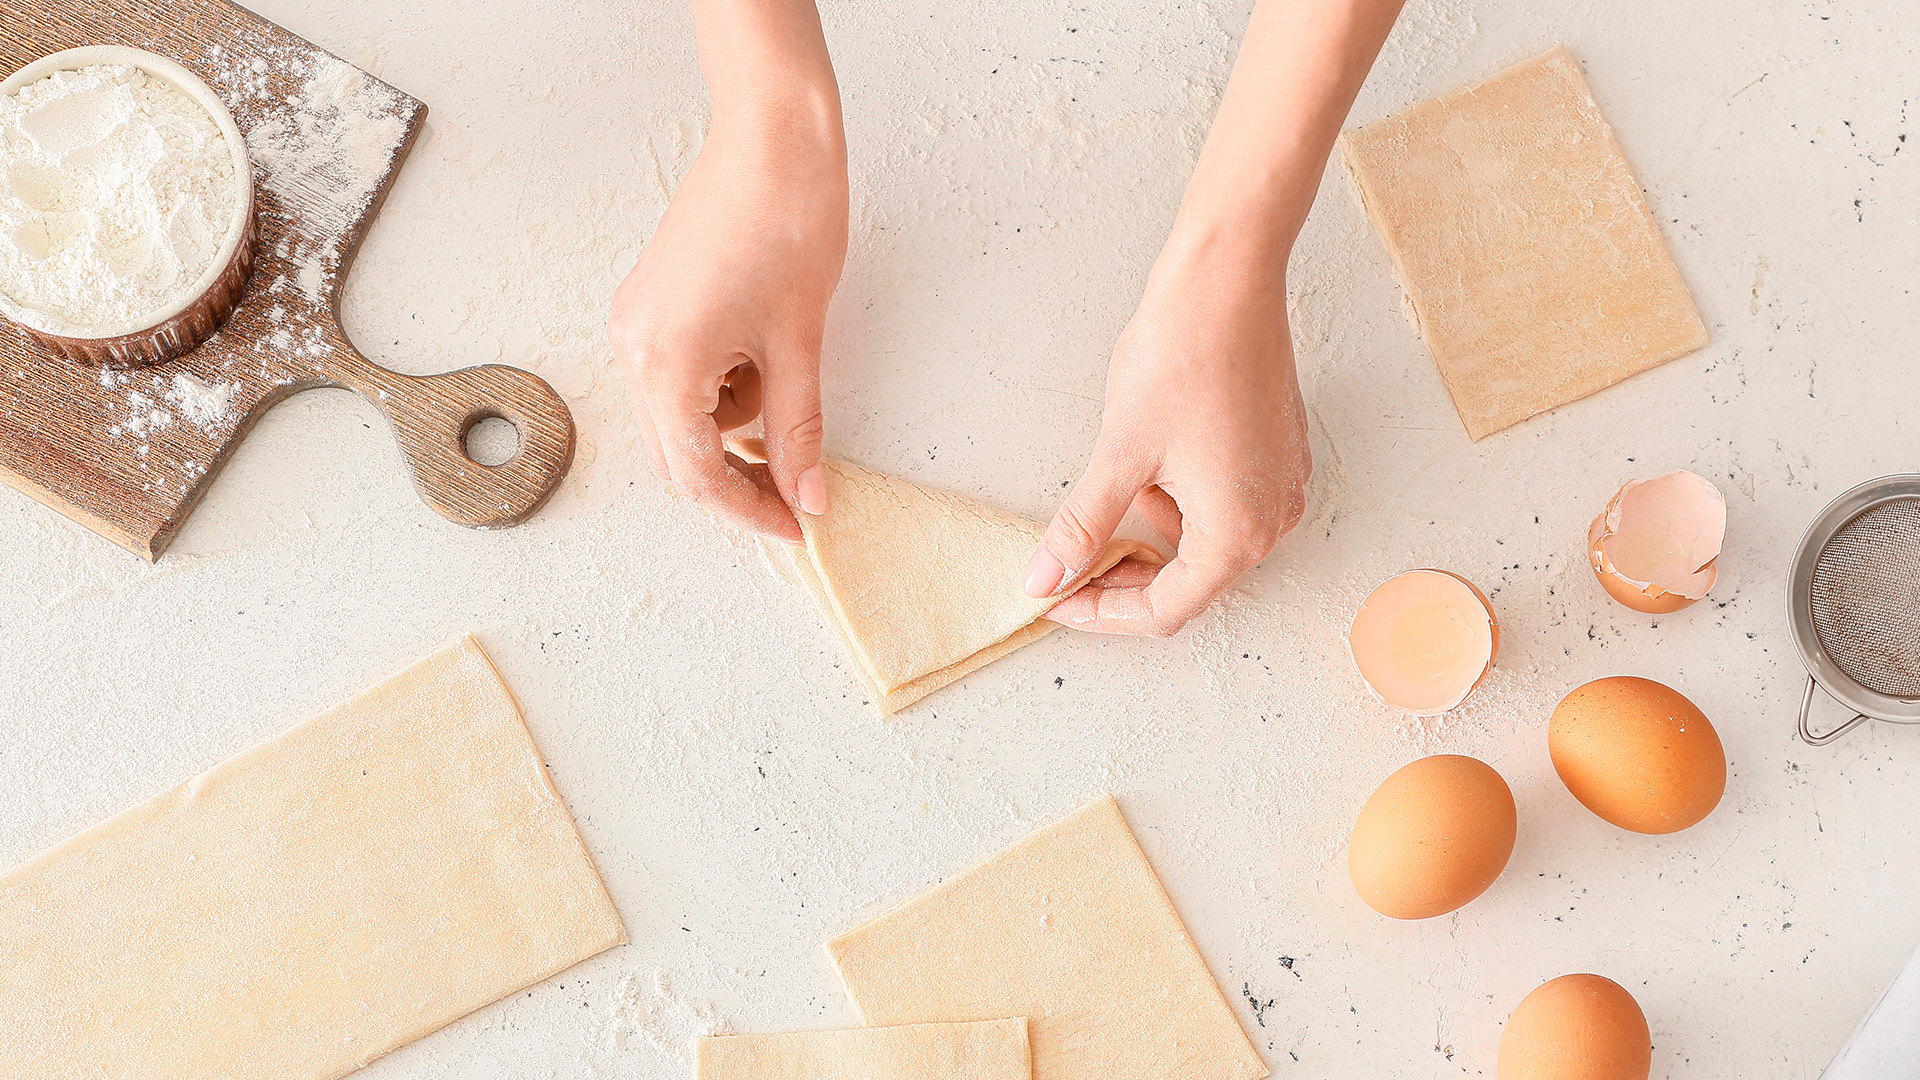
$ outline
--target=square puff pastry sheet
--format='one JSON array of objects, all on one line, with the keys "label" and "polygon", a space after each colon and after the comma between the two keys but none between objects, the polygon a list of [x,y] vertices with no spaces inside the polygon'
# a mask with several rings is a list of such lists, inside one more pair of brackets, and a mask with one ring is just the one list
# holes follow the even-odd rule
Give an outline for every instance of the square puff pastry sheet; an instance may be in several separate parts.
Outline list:
[{"label": "square puff pastry sheet", "polygon": [[1707,333],[1611,128],[1602,117],[1574,58],[1558,46],[1491,78],[1343,135],[1339,142],[1367,212],[1381,235],[1431,353],[1471,439],[1481,438],[1706,345]]},{"label": "square puff pastry sheet", "polygon": [[64,842],[0,877],[0,1076],[20,1080],[332,1080],[465,1014],[627,940],[625,931],[533,744],[513,697],[477,644],[467,636],[362,694]]},{"label": "square puff pastry sheet", "polygon": [[1027,1016],[1035,1080],[1255,1080],[1270,1075],[1195,947],[1113,798],[1109,794],[916,898],[827,943],[860,1022],[879,1025]]}]

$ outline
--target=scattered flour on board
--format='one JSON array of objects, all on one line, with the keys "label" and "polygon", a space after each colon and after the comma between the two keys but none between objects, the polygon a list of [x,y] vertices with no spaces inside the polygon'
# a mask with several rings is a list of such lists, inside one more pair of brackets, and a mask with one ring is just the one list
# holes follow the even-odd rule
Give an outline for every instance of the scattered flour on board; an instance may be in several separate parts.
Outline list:
[{"label": "scattered flour on board", "polygon": [[[126,414],[106,431],[110,438],[130,437],[144,442],[151,433],[170,427],[176,418],[155,398],[164,396],[166,385],[158,375],[102,367],[99,377],[100,384],[109,390],[126,389],[122,404]],[[141,386],[151,384],[147,390],[136,388],[136,379]],[[147,453],[143,446],[140,453]]]},{"label": "scattered flour on board", "polygon": [[231,419],[231,406],[237,385],[225,380],[211,385],[190,373],[179,373],[172,378],[170,397],[184,418],[204,430],[210,430]]},{"label": "scattered flour on board", "polygon": [[288,99],[293,109],[279,112],[254,125],[246,136],[252,159],[260,171],[261,183],[300,213],[328,240],[280,252],[296,263],[295,285],[310,299],[324,301],[327,282],[340,263],[339,240],[371,200],[406,132],[398,113],[396,93],[344,62],[322,54],[294,62],[293,71],[306,77],[302,88]]},{"label": "scattered flour on board", "polygon": [[[239,385],[226,380],[210,383],[189,372],[176,373],[168,380],[157,374],[102,368],[99,377],[100,384],[110,390],[125,388],[127,392],[122,404],[127,413],[106,432],[111,437],[130,437],[142,440],[180,420],[210,432],[232,423],[235,418],[233,403]],[[145,385],[147,389],[135,389],[136,382]],[[174,412],[165,406],[171,402]]]},{"label": "scattered flour on board", "polygon": [[[272,45],[264,56],[234,57],[213,49],[216,65],[208,78],[242,118],[247,147],[259,184],[304,221],[306,227],[286,236],[275,253],[293,264],[292,272],[276,281],[256,280],[253,289],[295,290],[311,300],[326,302],[341,259],[340,242],[372,199],[405,135],[399,94],[344,62],[324,54]],[[239,384],[223,379],[211,382],[189,373],[162,376],[107,369],[99,374],[102,386],[127,392],[106,414],[108,438],[137,440],[144,470],[151,436],[182,422],[209,434],[233,426]],[[252,343],[256,352],[320,357],[327,347],[320,327],[291,320],[287,304],[275,304],[268,313],[269,328]],[[297,88],[282,101],[273,90],[282,74],[292,76]],[[186,460],[177,466],[189,479],[207,472],[203,464]],[[0,175],[0,204],[6,197],[6,175]]]}]

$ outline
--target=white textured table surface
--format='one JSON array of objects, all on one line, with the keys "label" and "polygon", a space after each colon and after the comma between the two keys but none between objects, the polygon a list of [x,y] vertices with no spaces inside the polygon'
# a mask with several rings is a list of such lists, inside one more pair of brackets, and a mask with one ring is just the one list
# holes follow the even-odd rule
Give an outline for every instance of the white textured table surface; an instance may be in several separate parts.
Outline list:
[{"label": "white textured table surface", "polygon": [[[1920,468],[1920,298],[1920,28],[1905,0],[1727,5],[1688,0],[1413,0],[1353,118],[1363,123],[1563,40],[1583,62],[1695,293],[1714,340],[1704,351],[1476,445],[1468,443],[1403,308],[1383,253],[1335,166],[1293,264],[1294,320],[1318,463],[1309,521],[1213,613],[1171,643],[1056,635],[884,724],[865,711],[825,629],[747,541],[666,494],[645,470],[601,329],[606,303],[699,144],[706,114],[685,11],[675,2],[259,3],[261,11],[428,102],[430,125],[359,259],[344,308],[348,330],[378,361],[417,372],[497,359],[533,367],[569,398],[583,431],[579,464],[548,510],[510,533],[473,533],[438,520],[414,496],[375,410],[343,392],[305,394],[266,418],[159,566],[149,567],[15,493],[0,491],[0,862],[16,862],[391,673],[458,631],[473,629],[507,674],[632,932],[634,942],[391,1055],[366,1077],[684,1077],[686,1037],[713,1025],[762,1032],[851,1022],[820,943],[881,903],[905,897],[1107,788],[1115,791],[1223,985],[1278,1077],[1489,1076],[1505,1011],[1542,978],[1593,969],[1631,988],[1650,1016],[1657,1077],[1814,1077],[1920,937],[1919,733],[1877,725],[1816,750],[1791,735],[1802,677],[1783,626],[1781,572],[1801,527],[1835,493],[1875,474]],[[847,106],[855,193],[853,254],[831,318],[825,367],[830,451],[1044,518],[1085,459],[1097,428],[1105,350],[1129,313],[1222,87],[1247,3],[824,1]],[[1394,765],[1442,749],[1483,756],[1515,787],[1521,838],[1503,880],[1460,914],[1411,926],[1376,918],[1350,891],[1341,845],[1358,803]],[[1725,802],[1700,827],[1663,839],[1620,834],[1573,803],[1546,761],[1545,716],[1566,688],[1608,674],[1641,674],[1679,686],[1716,721],[1732,767]],[[1458,570],[1492,593],[1505,633],[1496,674],[1463,712],[1415,724],[1366,701],[1340,639],[1353,605],[1378,578],[1417,564]],[[1585,525],[1620,481],[1674,467],[1713,477],[1730,497],[1730,540],[1712,602],[1654,621],[1609,602],[1584,565]]]}]

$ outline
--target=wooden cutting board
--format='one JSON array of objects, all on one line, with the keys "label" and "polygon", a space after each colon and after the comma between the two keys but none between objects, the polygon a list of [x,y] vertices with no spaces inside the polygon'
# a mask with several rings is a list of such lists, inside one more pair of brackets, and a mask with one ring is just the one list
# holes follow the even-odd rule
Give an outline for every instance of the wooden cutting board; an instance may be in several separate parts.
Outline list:
[{"label": "wooden cutting board", "polygon": [[[521,369],[491,364],[427,377],[394,373],[362,357],[341,330],[338,298],[353,257],[424,123],[426,106],[228,0],[0,0],[0,77],[47,53],[83,45],[130,45],[168,56],[198,74],[224,100],[253,151],[259,235],[254,273],[230,322],[198,350],[165,364],[110,374],[58,358],[0,320],[0,479],[149,561],[159,556],[247,433],[269,407],[302,390],[335,386],[359,392],[385,414],[423,500],[449,520],[479,529],[518,525],[553,493],[573,460],[575,433],[570,411],[546,382]],[[511,421],[520,435],[516,456],[497,467],[477,464],[464,449],[467,430],[490,416]]]}]

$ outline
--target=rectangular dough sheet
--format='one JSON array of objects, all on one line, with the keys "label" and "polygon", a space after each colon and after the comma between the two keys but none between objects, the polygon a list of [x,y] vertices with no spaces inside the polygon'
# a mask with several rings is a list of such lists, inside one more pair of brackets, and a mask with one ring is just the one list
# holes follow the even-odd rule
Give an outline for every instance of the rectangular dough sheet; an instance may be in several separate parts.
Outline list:
[{"label": "rectangular dough sheet", "polygon": [[694,1080],[1031,1080],[1030,1052],[1025,1018],[962,1023],[930,1023],[864,1029],[705,1037],[696,1041]]},{"label": "rectangular dough sheet", "polygon": [[0,877],[0,1075],[12,1080],[328,1080],[627,939],[625,930],[527,731],[512,695],[478,645],[468,636],[348,701],[52,848]]},{"label": "rectangular dough sheet", "polygon": [[1706,330],[1612,130],[1597,108],[1579,66],[1560,45],[1489,79],[1341,136],[1341,147],[1366,210],[1381,235],[1432,355],[1471,439],[1481,438],[1705,346]]},{"label": "rectangular dough sheet", "polygon": [[868,1026],[1028,1016],[1034,1080],[1255,1080],[1270,1075],[1212,977],[1111,794],[827,944],[860,1022]]}]

